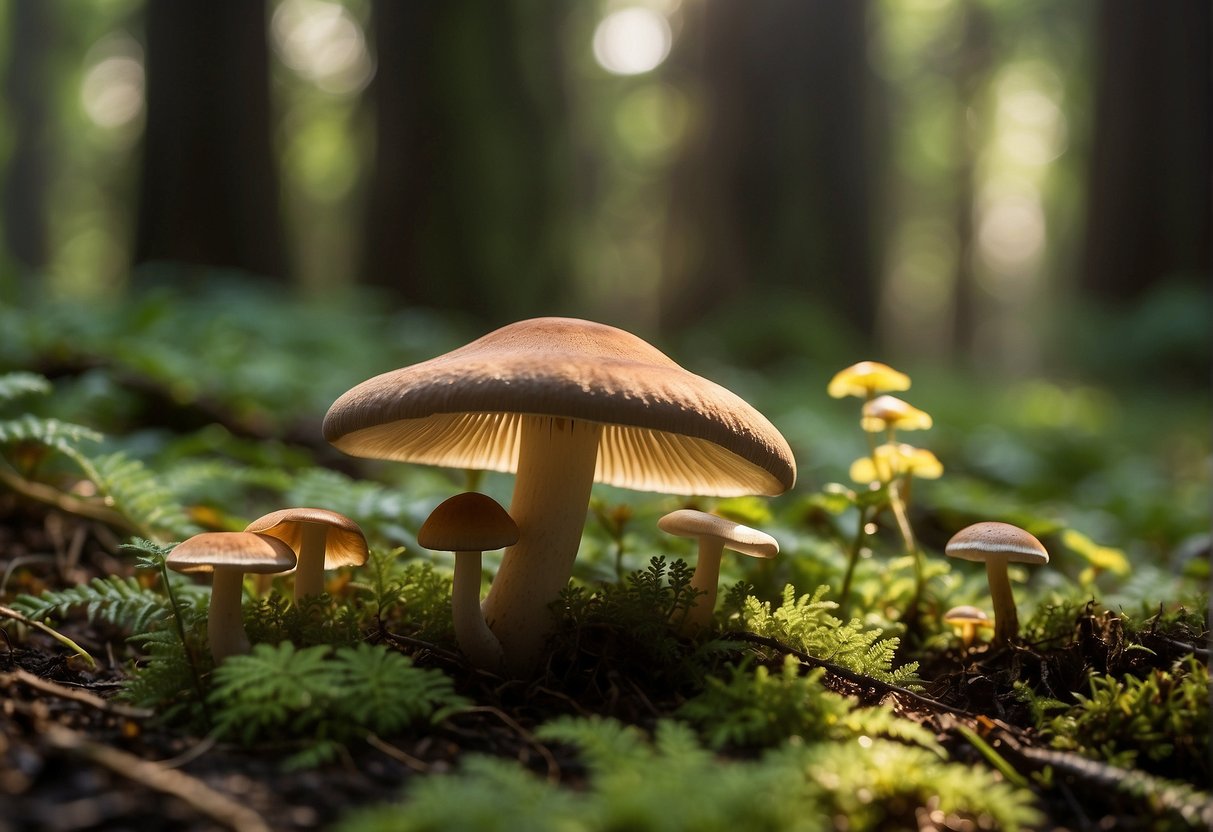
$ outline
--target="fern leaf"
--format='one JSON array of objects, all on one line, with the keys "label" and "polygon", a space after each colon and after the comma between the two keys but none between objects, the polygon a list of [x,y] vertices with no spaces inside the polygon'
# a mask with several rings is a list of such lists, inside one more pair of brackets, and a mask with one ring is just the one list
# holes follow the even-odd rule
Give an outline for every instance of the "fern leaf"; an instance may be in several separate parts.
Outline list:
[{"label": "fern leaf", "polygon": [[167,617],[170,607],[166,598],[153,590],[142,587],[135,578],[109,576],[105,578],[95,578],[89,583],[61,590],[47,590],[37,596],[26,594],[19,596],[12,605],[32,620],[44,621],[53,616],[64,616],[74,607],[83,607],[89,621],[103,620],[133,632],[146,630],[154,623]]},{"label": "fern leaf", "polygon": [[0,376],[0,402],[12,400],[26,395],[33,394],[45,395],[51,391],[51,385],[45,377],[37,374],[25,372],[10,372]]},{"label": "fern leaf", "polygon": [[52,418],[44,418],[28,413],[14,419],[0,421],[0,444],[33,443],[39,444],[66,454],[75,459],[79,456],[78,446],[87,442],[98,442],[103,438],[100,433],[84,426],[65,422]]}]

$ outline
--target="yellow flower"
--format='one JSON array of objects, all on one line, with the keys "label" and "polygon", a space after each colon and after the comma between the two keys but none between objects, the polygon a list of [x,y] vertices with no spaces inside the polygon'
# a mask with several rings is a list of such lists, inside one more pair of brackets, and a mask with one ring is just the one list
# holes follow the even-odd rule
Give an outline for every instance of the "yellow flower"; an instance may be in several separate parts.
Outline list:
[{"label": "yellow flower", "polygon": [[929,429],[933,423],[932,417],[927,413],[894,396],[883,395],[864,403],[862,411],[861,427],[868,432],[879,432],[891,429],[906,430]]},{"label": "yellow flower", "polygon": [[910,387],[910,377],[880,362],[862,361],[838,372],[829,383],[827,391],[832,398],[842,398],[847,396],[870,397],[874,392],[895,391],[904,391]]},{"label": "yellow flower", "polygon": [[906,474],[925,479],[937,479],[943,474],[943,465],[932,452],[903,443],[885,443],[875,448],[872,456],[859,458],[849,467],[852,480],[862,483],[879,483],[888,482],[895,476]]}]

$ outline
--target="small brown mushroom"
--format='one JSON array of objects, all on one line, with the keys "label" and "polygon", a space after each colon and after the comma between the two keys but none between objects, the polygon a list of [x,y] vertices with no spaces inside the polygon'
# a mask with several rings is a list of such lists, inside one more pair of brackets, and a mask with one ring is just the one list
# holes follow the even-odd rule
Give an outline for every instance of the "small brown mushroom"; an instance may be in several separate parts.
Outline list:
[{"label": "small brown mushroom", "polygon": [[958,630],[963,645],[967,650],[976,639],[979,630],[992,628],[994,624],[986,613],[979,608],[971,605],[959,605],[947,611],[942,618],[944,622]]},{"label": "small brown mushroom", "polygon": [[288,508],[267,514],[251,522],[244,531],[271,536],[283,541],[297,554],[298,564],[295,573],[294,598],[296,602],[307,596],[319,596],[324,590],[323,570],[349,565],[359,566],[365,563],[368,556],[367,542],[361,529],[353,520],[337,512],[314,508]]},{"label": "small brown mushroom", "polygon": [[499,641],[485,622],[480,604],[481,564],[483,551],[499,549],[517,543],[519,535],[517,526],[504,509],[492,498],[478,492],[467,492],[450,498],[437,506],[420,528],[417,535],[418,543],[429,550],[454,552],[455,564],[452,586],[452,614],[456,638],[461,649],[473,666],[498,673],[502,672],[506,660]]},{"label": "small brown mushroom", "polygon": [[692,509],[681,509],[665,515],[658,522],[658,527],[671,535],[698,538],[698,558],[690,586],[700,593],[682,621],[681,628],[684,633],[693,634],[710,624],[718,592],[719,573],[723,549],[728,549],[757,558],[773,558],[779,551],[778,542],[768,534],[718,516]]},{"label": "small brown mushroom", "polygon": [[1010,524],[998,522],[981,522],[967,527],[957,532],[946,545],[945,553],[950,557],[985,563],[993,607],[995,623],[993,643],[1003,647],[1018,637],[1018,616],[1008,575],[1008,564],[1013,562],[1037,565],[1049,563],[1049,555],[1042,543],[1029,532]]},{"label": "small brown mushroom", "polygon": [[296,555],[287,544],[275,538],[246,532],[210,532],[196,535],[179,544],[170,552],[165,561],[167,567],[182,573],[213,573],[212,590],[207,622],[208,640],[214,661],[220,663],[229,656],[247,653],[250,647],[244,628],[241,611],[243,576],[247,574],[269,574],[287,571],[296,565]]}]

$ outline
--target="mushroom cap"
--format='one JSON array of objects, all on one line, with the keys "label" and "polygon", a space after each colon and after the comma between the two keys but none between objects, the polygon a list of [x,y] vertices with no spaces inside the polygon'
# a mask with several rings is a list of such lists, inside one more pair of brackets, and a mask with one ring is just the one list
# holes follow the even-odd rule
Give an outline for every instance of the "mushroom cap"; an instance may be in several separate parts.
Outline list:
[{"label": "mushroom cap", "polygon": [[1030,533],[1016,526],[1000,522],[988,521],[971,525],[959,531],[950,539],[945,548],[945,555],[967,560],[984,562],[995,559],[1011,562],[1031,564],[1044,564],[1049,562],[1049,555],[1042,543]]},{"label": "mushroom cap", "polygon": [[904,391],[912,385],[909,376],[894,369],[883,363],[874,361],[861,361],[836,373],[827,386],[827,394],[834,398],[843,398],[847,396],[854,396],[865,398],[875,392],[892,391]]},{"label": "mushroom cap", "polygon": [[680,509],[665,515],[658,520],[658,527],[667,533],[683,537],[711,537],[721,540],[725,548],[758,558],[771,558],[777,555],[779,550],[778,542],[771,536],[763,532],[716,515],[691,509]]},{"label": "mushroom cap", "polygon": [[269,536],[281,540],[297,553],[302,545],[303,527],[307,524],[316,524],[328,526],[325,551],[324,569],[332,569],[344,566],[360,566],[366,562],[368,555],[368,546],[365,536],[358,524],[344,515],[326,509],[310,508],[288,508],[269,513],[249,523],[244,531]]},{"label": "mushroom cap", "polygon": [[950,624],[957,624],[970,623],[980,627],[987,627],[992,626],[991,620],[986,612],[974,605],[960,605],[950,609],[943,615],[943,622]]},{"label": "mushroom cap", "polygon": [[926,412],[894,396],[888,395],[881,395],[864,404],[862,410],[861,427],[868,432],[879,432],[891,427],[901,430],[929,429],[933,423],[932,417]]},{"label": "mushroom cap", "polygon": [[571,318],[538,318],[507,325],[449,353],[369,379],[337,398],[322,423],[325,439],[351,455],[454,467],[512,472],[517,469],[521,420],[534,417],[582,420],[603,425],[594,480],[637,490],[706,495],[781,494],[795,483],[795,461],[786,440],[764,416],[734,393],[686,370],[642,339],[611,326]]},{"label": "mushroom cap", "polygon": [[519,531],[515,522],[499,503],[486,495],[476,492],[466,492],[451,497],[439,504],[420,527],[416,539],[421,546],[434,551],[477,552],[496,550],[515,544],[519,538]]},{"label": "mushroom cap", "polygon": [[177,545],[168,555],[165,562],[169,569],[185,573],[208,573],[218,571],[237,571],[243,573],[270,574],[288,571],[295,567],[297,559],[294,551],[285,543],[277,538],[248,532],[209,532],[196,535]]}]

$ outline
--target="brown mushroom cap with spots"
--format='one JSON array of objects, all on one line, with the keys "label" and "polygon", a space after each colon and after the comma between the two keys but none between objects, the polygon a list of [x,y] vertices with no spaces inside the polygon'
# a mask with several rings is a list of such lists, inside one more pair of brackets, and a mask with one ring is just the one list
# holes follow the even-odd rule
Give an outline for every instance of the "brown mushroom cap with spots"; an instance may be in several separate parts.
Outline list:
[{"label": "brown mushroom cap with spots", "polygon": [[1034,565],[1048,564],[1049,558],[1047,550],[1035,536],[1017,526],[1000,522],[989,521],[971,525],[957,532],[946,545],[945,552],[949,557],[985,563],[994,611],[995,628],[993,642],[997,645],[1005,645],[1018,636],[1018,617],[1008,574],[1008,563],[1022,563]]},{"label": "brown mushroom cap with spots", "polygon": [[787,442],[767,419],[733,392],[686,370],[642,339],[611,326],[570,318],[538,318],[505,326],[445,355],[373,378],[349,390],[332,405],[324,421],[324,437],[338,448],[353,455],[463,468],[516,472],[515,488],[509,512],[520,529],[520,541],[508,549],[483,607],[516,672],[528,672],[552,624],[548,607],[568,582],[584,525],[593,481],[640,490],[703,496],[778,495],[795,484],[795,462]]},{"label": "brown mushroom cap with spots", "polygon": [[717,597],[721,559],[724,548],[758,558],[774,558],[779,552],[778,542],[771,536],[763,532],[722,517],[693,509],[680,509],[665,515],[658,522],[658,527],[669,534],[698,539],[698,558],[690,587],[699,593],[680,626],[685,633],[693,633],[710,624]]},{"label": "brown mushroom cap with spots", "polygon": [[437,506],[418,530],[417,540],[420,545],[433,551],[449,551],[454,554],[455,564],[452,585],[452,616],[456,639],[462,651],[473,666],[498,673],[504,668],[505,658],[499,641],[485,623],[479,597],[483,551],[500,549],[515,544],[520,537],[517,526],[505,510],[492,498],[477,492],[468,492],[453,496]]},{"label": "brown mushroom cap with spots", "polygon": [[276,537],[286,543],[298,556],[294,593],[296,601],[308,595],[320,595],[324,590],[323,571],[344,566],[358,566],[364,564],[368,556],[368,546],[361,528],[352,520],[344,515],[326,509],[310,508],[288,508],[269,513],[251,522],[244,531]]},{"label": "brown mushroom cap with spots", "polygon": [[297,558],[294,551],[285,543],[275,538],[246,532],[210,532],[193,536],[174,547],[165,560],[166,567],[182,573],[212,573],[212,592],[207,620],[208,640],[215,662],[220,662],[229,656],[249,652],[249,643],[243,625],[241,610],[243,575],[248,574],[270,574],[284,572],[295,567]]}]

